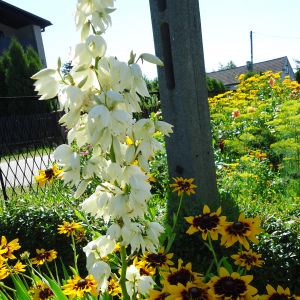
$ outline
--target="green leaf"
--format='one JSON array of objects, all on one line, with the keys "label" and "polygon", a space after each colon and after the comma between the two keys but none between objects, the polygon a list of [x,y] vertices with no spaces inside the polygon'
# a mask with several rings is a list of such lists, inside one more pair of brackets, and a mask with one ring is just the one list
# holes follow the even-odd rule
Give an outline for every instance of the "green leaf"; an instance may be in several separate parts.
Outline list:
[{"label": "green leaf", "polygon": [[8,299],[2,291],[0,289],[0,292],[1,300],[8,300]]},{"label": "green leaf", "polygon": [[22,281],[21,282],[20,278],[16,278],[13,276],[11,276],[13,282],[16,290],[16,293],[17,299],[28,300],[32,299],[31,298],[28,293],[26,288]]},{"label": "green leaf", "polygon": [[231,264],[229,263],[226,257],[222,257],[219,263],[219,267],[221,267],[223,265],[226,269],[228,272],[232,273],[233,271]]},{"label": "green leaf", "polygon": [[176,235],[175,233],[174,233],[169,236],[169,237],[167,246],[165,251],[167,254],[170,250],[173,243],[175,239]]},{"label": "green leaf", "polygon": [[69,266],[69,267],[74,275],[78,275],[78,273],[76,269],[71,266]]},{"label": "green leaf", "polygon": [[[46,275],[43,276],[47,279],[47,280],[49,284],[49,285],[51,288],[56,297],[60,300],[68,300],[67,296],[63,294],[61,287],[52,279]],[[23,298],[19,298],[21,299],[23,300]]]},{"label": "green leaf", "polygon": [[65,278],[66,280],[70,278],[70,275],[69,275],[67,270],[61,258],[60,259],[60,260],[64,276],[64,280]]},{"label": "green leaf", "polygon": [[85,218],[82,214],[82,213],[77,210],[74,210],[74,214],[76,215],[79,220],[84,221],[85,221]]},{"label": "green leaf", "polygon": [[[100,298],[102,300],[111,300],[114,298],[106,292],[102,294]],[[96,297],[95,299],[97,299]]]}]

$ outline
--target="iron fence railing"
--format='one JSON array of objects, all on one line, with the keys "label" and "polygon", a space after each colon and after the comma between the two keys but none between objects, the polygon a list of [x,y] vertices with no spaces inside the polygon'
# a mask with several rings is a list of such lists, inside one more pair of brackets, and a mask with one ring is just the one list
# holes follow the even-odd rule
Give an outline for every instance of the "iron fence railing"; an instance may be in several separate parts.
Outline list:
[{"label": "iron fence railing", "polygon": [[35,181],[34,176],[38,174],[38,170],[47,169],[53,162],[52,152],[60,144],[65,143],[66,137],[63,128],[57,123],[61,115],[60,111],[42,114],[12,116],[0,118],[0,187],[2,196],[6,200],[12,196],[20,194],[29,189],[34,192],[37,192],[39,188]]},{"label": "iron fence railing", "polygon": [[[20,102],[13,103],[11,98],[6,105],[7,98],[0,99],[0,192],[6,201],[13,195],[19,195],[28,190],[35,192],[41,191],[35,181],[34,176],[39,174],[37,170],[46,169],[53,164],[53,151],[58,145],[66,142],[66,135],[64,129],[59,125],[58,120],[62,115],[62,111],[28,114],[35,105],[40,110],[42,102],[29,98],[27,99],[13,99]],[[159,92],[150,92],[151,97],[141,99],[141,113],[136,114],[136,119],[148,117],[153,112],[160,110]],[[25,114],[9,114],[3,110],[9,106],[18,107],[18,111]],[[30,110],[24,110],[31,103]]]}]

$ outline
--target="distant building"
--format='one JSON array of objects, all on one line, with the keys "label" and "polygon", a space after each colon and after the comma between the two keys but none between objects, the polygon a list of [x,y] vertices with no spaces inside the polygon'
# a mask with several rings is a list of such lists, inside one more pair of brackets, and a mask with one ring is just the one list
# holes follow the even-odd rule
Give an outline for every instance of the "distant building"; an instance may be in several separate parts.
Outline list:
[{"label": "distant building", "polygon": [[[286,56],[279,58],[253,64],[253,72],[258,73],[269,71],[273,71],[274,73],[281,72],[281,80],[286,76],[290,76],[291,80],[295,80],[295,75],[287,57]],[[227,89],[234,90],[239,82],[238,78],[241,74],[245,74],[249,72],[249,65],[238,67],[232,69],[224,70],[208,73],[207,74],[208,77],[213,78],[220,81],[224,84]]]},{"label": "distant building", "polygon": [[9,46],[12,37],[14,37],[25,47],[30,45],[36,50],[39,55],[44,66],[46,66],[46,60],[42,38],[41,32],[44,31],[46,26],[52,25],[50,21],[44,19],[31,13],[21,9],[1,0],[0,1],[0,54]]}]

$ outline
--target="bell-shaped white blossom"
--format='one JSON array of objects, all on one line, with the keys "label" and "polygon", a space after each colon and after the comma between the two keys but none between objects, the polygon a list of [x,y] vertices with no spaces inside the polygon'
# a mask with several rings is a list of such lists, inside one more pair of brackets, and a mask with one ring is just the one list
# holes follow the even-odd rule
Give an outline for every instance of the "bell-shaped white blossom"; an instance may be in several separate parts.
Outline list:
[{"label": "bell-shaped white blossom", "polygon": [[170,133],[173,133],[172,127],[174,126],[166,122],[162,121],[155,121],[155,126],[156,130],[160,131],[162,133],[167,136],[169,136]]},{"label": "bell-shaped white blossom", "polygon": [[88,256],[93,253],[94,253],[96,258],[97,257],[103,258],[112,253],[116,245],[115,241],[112,239],[104,235],[103,235],[92,241],[87,244],[88,245],[84,247],[83,250],[86,254]]},{"label": "bell-shaped white blossom", "polygon": [[98,186],[93,194],[86,199],[85,199],[81,205],[82,209],[87,213],[89,213],[97,218],[103,218],[105,222],[109,221],[111,217],[109,213],[109,208],[108,204],[110,203],[113,196],[114,195],[110,192],[105,190],[102,186]]},{"label": "bell-shaped white blossom", "polygon": [[140,294],[143,295],[147,295],[155,283],[151,277],[143,275],[141,277],[139,270],[133,265],[132,265],[127,268],[126,273],[126,288],[128,293],[130,297],[132,297],[134,293]]},{"label": "bell-shaped white blossom", "polygon": [[77,29],[81,29],[86,23],[89,18],[93,24],[94,28],[98,31],[104,32],[107,27],[111,25],[111,19],[109,14],[115,10],[113,8],[114,4],[114,0],[78,0],[77,4],[77,8],[75,16],[75,21]]},{"label": "bell-shaped white blossom", "polygon": [[87,133],[89,141],[93,145],[99,144],[103,150],[104,153],[109,150],[111,146],[112,140],[112,136],[120,135],[125,136],[127,127],[132,121],[131,116],[126,112],[116,109],[111,111],[104,105],[98,105],[91,109],[88,116],[87,129]]},{"label": "bell-shaped white blossom", "polygon": [[107,230],[106,235],[115,240],[119,240],[121,236],[121,228],[119,224],[115,223],[113,223]]},{"label": "bell-shaped white blossom", "polygon": [[33,85],[35,86],[35,91],[37,91],[40,96],[40,100],[52,99],[53,98],[58,94],[59,88],[59,82],[60,78],[58,73],[57,70],[51,69],[44,69],[34,74],[31,78],[35,80],[36,80]]},{"label": "bell-shaped white blossom", "polygon": [[159,66],[163,66],[164,65],[162,61],[156,56],[148,53],[144,53],[140,55],[140,57],[141,59],[153,64],[155,64]]},{"label": "bell-shaped white blossom", "polygon": [[96,73],[95,72],[90,66],[89,64],[83,64],[80,62],[82,64],[76,65],[74,66],[70,72],[70,74],[72,77],[76,86],[81,86],[81,89],[84,90],[92,89],[93,88],[98,90],[100,88]]},{"label": "bell-shaped white blossom", "polygon": [[74,198],[78,199],[85,191],[90,182],[90,181],[91,180],[85,179],[81,181],[77,187],[77,188],[74,194]]},{"label": "bell-shaped white blossom", "polygon": [[110,276],[111,272],[110,266],[106,263],[102,261],[95,261],[94,263],[89,266],[91,267],[87,267],[89,274],[93,275],[93,276],[97,283],[97,289],[103,291],[101,292],[105,292],[107,288],[107,284],[109,276]]},{"label": "bell-shaped white blossom", "polygon": [[80,180],[80,158],[77,152],[74,152],[72,148],[68,145],[64,144],[58,147],[54,152],[54,158],[57,162],[59,166],[63,167],[63,179],[65,183],[70,183],[76,185],[78,185]]},{"label": "bell-shaped white blossom", "polygon": [[163,150],[161,143],[156,140],[153,136],[155,132],[155,125],[153,121],[149,119],[141,119],[133,125],[133,129],[134,135],[136,139],[140,140],[136,153],[142,152],[140,153],[147,159],[148,159],[153,156],[154,156],[155,152]]},{"label": "bell-shaped white blossom", "polygon": [[89,35],[86,39],[86,44],[89,51],[93,58],[99,57],[103,57],[105,54],[107,46],[105,41],[102,36],[96,35]]},{"label": "bell-shaped white blossom", "polygon": [[132,74],[134,78],[133,84],[133,88],[135,89],[138,94],[144,97],[150,97],[150,95],[149,93],[144,79],[142,73],[140,66],[137,64],[133,64],[129,67],[131,67]]}]

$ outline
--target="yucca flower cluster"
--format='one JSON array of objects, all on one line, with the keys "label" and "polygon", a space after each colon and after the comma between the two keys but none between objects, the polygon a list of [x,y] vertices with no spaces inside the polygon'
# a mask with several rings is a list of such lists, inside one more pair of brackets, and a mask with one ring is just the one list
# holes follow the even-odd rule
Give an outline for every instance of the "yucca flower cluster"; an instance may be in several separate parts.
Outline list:
[{"label": "yucca flower cluster", "polygon": [[[147,212],[147,203],[151,196],[149,178],[149,161],[162,146],[153,135],[158,132],[168,135],[172,132],[171,125],[157,119],[141,119],[137,121],[133,117],[133,113],[140,112],[139,97],[150,97],[138,61],[146,61],[162,66],[162,61],[153,55],[145,53],[138,57],[132,52],[128,62],[121,62],[115,57],[105,57],[107,45],[102,35],[111,24],[111,14],[114,10],[114,0],[78,0],[76,10],[76,26],[80,34],[80,42],[75,46],[72,61],[72,70],[65,77],[61,72],[60,60],[56,69],[44,69],[33,76],[35,88],[42,100],[58,96],[59,102],[65,113],[59,122],[68,129],[68,144],[61,145],[54,151],[54,158],[62,169],[64,182],[76,186],[75,197],[79,198],[93,180],[99,181],[96,189],[81,205],[82,209],[96,218],[102,218],[109,226],[106,234],[93,240],[84,248],[87,258],[87,267],[98,283],[98,287],[102,290],[107,289],[107,279],[111,273],[110,266],[102,259],[114,251],[116,243],[120,242],[124,250],[128,245],[131,253],[147,250],[156,253],[159,242],[159,235],[163,232],[163,228],[159,223],[147,221],[144,217]],[[80,161],[80,150],[74,150],[73,143],[75,143],[79,149],[89,144],[91,156],[82,165]],[[127,281],[131,281],[128,274]]]}]

